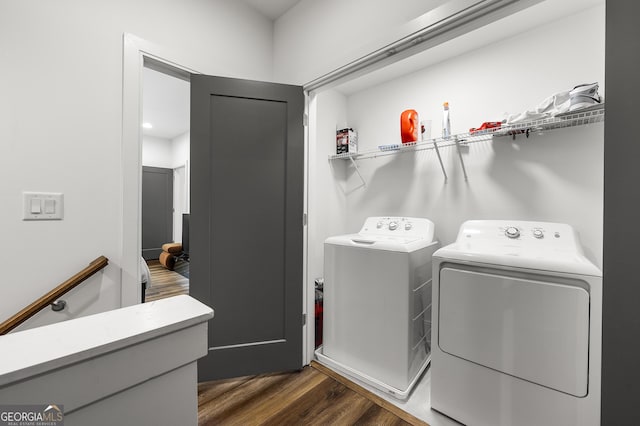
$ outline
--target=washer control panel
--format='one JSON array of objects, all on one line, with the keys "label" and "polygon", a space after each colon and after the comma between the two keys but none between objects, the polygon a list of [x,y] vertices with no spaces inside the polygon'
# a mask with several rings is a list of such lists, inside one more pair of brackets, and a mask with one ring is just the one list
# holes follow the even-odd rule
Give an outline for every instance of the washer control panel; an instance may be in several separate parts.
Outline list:
[{"label": "washer control panel", "polygon": [[359,233],[362,235],[380,235],[406,237],[427,238],[433,241],[435,225],[429,220],[425,218],[397,217],[368,217]]}]

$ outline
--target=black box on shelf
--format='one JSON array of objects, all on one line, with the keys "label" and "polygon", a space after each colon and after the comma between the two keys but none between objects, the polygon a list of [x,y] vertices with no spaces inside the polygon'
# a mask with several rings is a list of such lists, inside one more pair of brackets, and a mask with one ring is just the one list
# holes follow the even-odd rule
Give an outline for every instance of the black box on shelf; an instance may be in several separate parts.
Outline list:
[{"label": "black box on shelf", "polygon": [[357,133],[353,129],[349,128],[344,128],[346,129],[337,130],[336,137],[336,154],[349,153],[357,153]]}]

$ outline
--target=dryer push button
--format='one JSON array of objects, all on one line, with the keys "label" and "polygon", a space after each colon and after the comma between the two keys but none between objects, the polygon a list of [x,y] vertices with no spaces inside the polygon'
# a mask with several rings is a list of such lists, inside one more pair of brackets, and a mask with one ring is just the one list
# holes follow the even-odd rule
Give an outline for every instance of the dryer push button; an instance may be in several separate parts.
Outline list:
[{"label": "dryer push button", "polygon": [[520,235],[520,231],[515,227],[507,227],[505,231],[505,235],[510,238],[514,239],[519,237]]}]

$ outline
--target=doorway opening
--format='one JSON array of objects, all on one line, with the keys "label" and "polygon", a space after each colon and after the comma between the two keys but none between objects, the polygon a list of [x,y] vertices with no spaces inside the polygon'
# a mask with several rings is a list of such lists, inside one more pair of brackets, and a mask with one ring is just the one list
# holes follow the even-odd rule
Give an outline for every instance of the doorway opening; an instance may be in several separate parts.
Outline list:
[{"label": "doorway opening", "polygon": [[[209,355],[198,363],[206,362],[228,375],[247,375],[246,371],[239,372],[210,359],[212,354],[225,354],[226,360],[240,367],[259,368],[262,372],[290,370],[302,366],[307,327],[303,325],[300,305],[304,298],[302,285],[304,246],[304,230],[300,229],[304,191],[304,125],[304,94],[299,86],[208,76],[184,65],[184,53],[171,52],[130,34],[125,34],[123,40],[123,139],[122,304],[126,306],[140,302],[141,219],[143,74],[144,68],[159,65],[163,73],[172,75],[184,73],[183,80],[190,80],[190,94],[197,93],[197,99],[191,99],[190,118],[194,120],[190,132],[198,137],[190,138],[190,164],[186,165],[187,174],[195,176],[190,182],[190,225],[195,231],[190,233],[191,254],[189,295],[206,304],[212,305],[212,260],[216,260],[217,282],[229,286],[230,281],[251,289],[246,292],[220,293],[237,299],[230,301],[216,299],[216,322],[224,329],[226,324],[245,323],[261,325],[258,331],[264,333],[263,323],[269,317],[270,332],[275,330],[275,336],[255,340],[242,331],[253,331],[253,327],[245,327],[238,333],[236,327],[225,327],[231,331],[236,330],[236,336],[226,336],[228,342],[218,342],[209,333]],[[244,137],[240,143],[229,144],[230,137],[212,139],[220,142],[212,145],[220,152],[210,153],[212,138],[200,130],[229,131],[236,139],[239,131]],[[284,180],[279,166],[275,175],[256,171],[258,166],[265,168],[276,163],[283,167],[288,178]],[[266,258],[265,253],[276,256],[284,252],[288,261],[279,268]],[[256,185],[250,185],[252,181],[264,186],[268,183],[277,187],[276,191],[269,190],[257,193],[263,204],[255,201]],[[252,354],[249,362],[248,352],[276,351],[280,349],[291,350],[286,356]],[[257,148],[247,151],[253,164],[247,166],[248,156],[238,156],[237,146],[247,147],[251,144]],[[229,242],[234,246],[235,256],[229,261],[220,258],[219,253],[228,254]],[[251,111],[251,124],[263,118],[263,127],[246,126],[247,111]],[[282,300],[273,310],[266,302],[265,294],[272,299],[280,296]],[[263,112],[247,107],[246,102],[250,105],[280,116],[269,120]],[[254,276],[248,278],[238,277],[237,271],[250,270]],[[264,142],[266,137],[275,139],[277,149],[267,150],[271,145]],[[219,212],[232,216],[232,220],[223,221],[214,215]],[[218,102],[214,102],[217,109],[210,116],[212,92]],[[256,238],[256,226],[261,236],[266,230],[275,236]],[[268,365],[267,360],[281,363],[292,360],[292,365]],[[217,238],[211,238],[210,224],[216,224]],[[204,125],[207,116],[214,118],[217,125]],[[240,108],[240,112],[224,107],[230,102]],[[274,250],[273,240],[288,250]],[[244,225],[228,229],[223,227],[224,223]],[[238,197],[245,203],[252,203],[249,207],[237,205]],[[246,245],[259,255],[247,255]],[[240,351],[248,354],[242,358],[231,353]],[[202,90],[196,90],[195,80],[200,80]],[[221,271],[234,279],[220,278]],[[265,214],[265,206],[271,206],[270,214]],[[260,207],[261,215],[255,215],[256,206]],[[251,307],[246,302],[246,296],[251,296]],[[245,244],[258,240],[262,245]],[[285,318],[281,320],[270,318],[278,315]],[[278,131],[274,132],[273,123],[278,124]],[[292,269],[282,277],[282,270]],[[274,231],[274,223],[278,224],[278,232]],[[270,289],[267,284],[281,288]],[[264,173],[271,177],[263,180]],[[232,119],[225,118],[231,112]]]},{"label": "doorway opening", "polygon": [[188,73],[183,73],[145,57],[142,73],[142,178],[141,253],[144,263],[141,267],[149,272],[143,291],[143,301],[151,301],[166,297],[189,293],[189,267],[190,177],[190,79]]}]

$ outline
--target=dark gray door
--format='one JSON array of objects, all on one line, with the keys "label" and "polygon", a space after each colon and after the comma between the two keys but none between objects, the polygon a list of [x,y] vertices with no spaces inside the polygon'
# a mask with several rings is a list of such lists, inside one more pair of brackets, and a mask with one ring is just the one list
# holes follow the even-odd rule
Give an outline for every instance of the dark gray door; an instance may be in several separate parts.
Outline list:
[{"label": "dark gray door", "polygon": [[162,251],[161,245],[172,241],[173,229],[173,170],[162,168],[144,166],[142,174],[142,255],[145,260],[157,259]]},{"label": "dark gray door", "polygon": [[302,364],[303,168],[303,123],[304,95],[301,87],[243,80],[196,75],[191,78],[191,237],[190,294],[212,307],[215,313],[209,325],[209,355],[198,362],[199,381],[302,368]]}]

